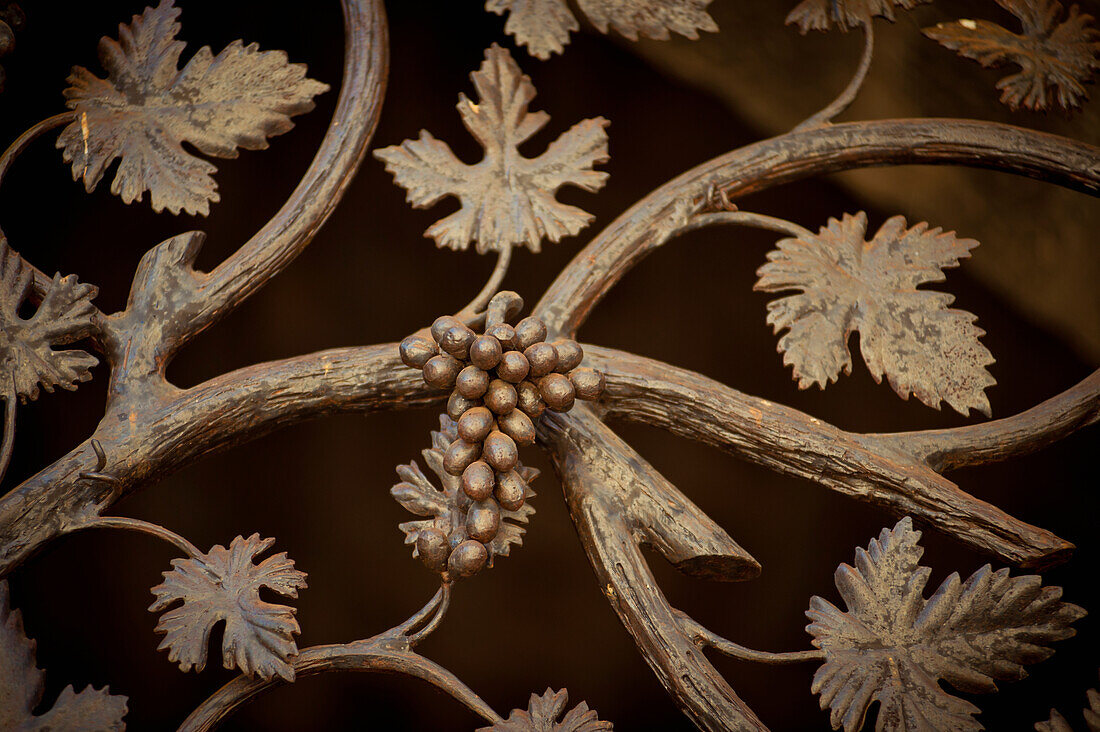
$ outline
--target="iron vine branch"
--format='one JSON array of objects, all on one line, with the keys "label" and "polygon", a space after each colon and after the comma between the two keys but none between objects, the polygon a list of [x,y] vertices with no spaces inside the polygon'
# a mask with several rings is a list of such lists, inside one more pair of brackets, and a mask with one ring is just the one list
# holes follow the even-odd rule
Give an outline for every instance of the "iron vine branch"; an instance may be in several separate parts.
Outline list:
[{"label": "iron vine branch", "polygon": [[[442,402],[443,395],[425,385],[413,370],[402,368],[395,344],[335,349],[239,369],[188,389],[130,419],[126,414],[100,424],[93,438],[101,443],[109,461],[97,470],[111,474],[117,482],[106,498],[99,482],[81,476],[97,460],[90,439],[0,499],[0,574],[4,576],[52,539],[72,531],[79,516],[88,511],[102,512],[128,493],[155,482],[202,455],[231,448],[279,428],[322,415],[353,411],[367,412],[420,407]],[[856,467],[861,459],[887,472],[890,459],[916,474],[926,491],[939,487],[954,496],[971,517],[991,516],[987,507],[930,470],[941,459],[946,467],[1001,459],[1053,441],[1096,421],[1100,406],[1100,372],[1027,412],[975,426],[920,433],[852,435],[796,410],[737,392],[699,375],[636,356],[585,345],[590,362],[605,370],[608,384],[604,405],[613,416],[627,416],[637,408],[639,417],[740,454],[792,475],[808,470],[803,460],[791,464],[794,445],[764,454],[750,447],[772,439],[764,421],[795,420],[804,438],[835,451],[837,438],[846,441],[851,479],[839,474],[826,477],[840,487],[845,480],[872,481]],[[1001,514],[1011,531],[1006,535],[976,529],[966,535],[1001,549],[1004,558],[1035,562],[1062,559],[1070,544]],[[664,371],[719,396],[717,409],[704,418],[688,407],[691,392],[664,393],[656,386],[640,387],[640,379],[653,370]],[[910,510],[928,521],[925,506],[900,504],[909,488],[895,475],[897,510]],[[668,409],[682,410],[684,419],[673,420]],[[883,472],[872,480],[887,484],[890,474]],[[951,459],[935,457],[944,448]],[[657,404],[663,416],[650,416]],[[716,422],[730,418],[730,426]]]},{"label": "iron vine branch", "polygon": [[909,119],[844,123],[789,133],[740,148],[695,167],[650,193],[608,225],[579,252],[548,289],[534,311],[553,333],[568,336],[575,334],[601,299],[627,272],[689,222],[691,213],[715,191],[728,201],[802,179],[850,169],[908,164],[959,165],[990,169],[1040,179],[1095,196],[1100,195],[1100,148],[1062,137],[997,123],[962,119]]}]

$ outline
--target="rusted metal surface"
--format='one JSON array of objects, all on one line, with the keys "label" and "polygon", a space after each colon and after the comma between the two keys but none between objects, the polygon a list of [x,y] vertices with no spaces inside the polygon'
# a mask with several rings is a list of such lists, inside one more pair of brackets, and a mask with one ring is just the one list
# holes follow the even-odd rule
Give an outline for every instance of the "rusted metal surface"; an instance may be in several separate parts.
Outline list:
[{"label": "rusted metal surface", "polygon": [[[204,669],[211,630],[224,621],[223,665],[243,672],[197,708],[180,729],[209,731],[267,688],[331,670],[387,672],[425,680],[483,718],[492,732],[592,732],[612,728],[583,702],[568,710],[568,692],[547,690],[504,719],[459,679],[413,649],[442,624],[459,578],[474,575],[522,541],[536,472],[519,463],[520,446],[548,450],[598,585],[660,681],[696,726],[709,730],[764,730],[764,723],[706,658],[707,650],[758,663],[823,663],[813,684],[836,729],[857,730],[878,699],[877,729],[977,729],[976,707],[939,687],[941,678],[962,691],[991,691],[1048,654],[1083,611],[1037,578],[983,568],[964,581],[953,574],[926,600],[927,576],[910,516],[1015,566],[1041,568],[1069,560],[1074,545],[966,493],[941,473],[952,468],[1004,460],[1042,447],[1100,420],[1100,373],[1020,415],[962,427],[911,433],[858,434],[666,363],[571,340],[599,300],[648,253],[686,232],[716,224],[759,227],[785,236],[760,271],[759,290],[796,293],[773,301],[770,320],[802,386],[827,384],[852,365],[847,340],[858,330],[867,367],[904,397],[988,414],[989,354],[969,313],[947,309],[951,296],[919,289],[967,256],[977,243],[894,216],[869,238],[863,214],[833,220],[819,231],[735,206],[747,194],[812,176],[873,165],[930,164],[971,165],[1024,175],[1096,195],[1100,192],[1100,150],[1083,143],[990,122],[951,119],[831,123],[857,95],[873,56],[872,19],[916,6],[920,0],[804,0],[788,18],[803,29],[863,28],[864,57],[851,83],[834,101],[791,132],[712,159],[652,192],[599,233],[557,277],[531,315],[515,323],[523,300],[500,287],[514,249],[577,234],[593,217],[553,198],[562,184],[597,191],[608,176],[592,167],[607,160],[606,119],[583,120],[533,159],[517,150],[549,117],[527,110],[535,89],[508,52],[493,44],[472,78],[480,99],[460,97],[459,110],[486,157],[471,167],[429,134],[376,152],[416,207],[458,196],[462,208],[426,232],[441,246],[497,254],[490,279],[469,304],[402,342],[331,350],[237,370],[184,390],[169,383],[165,370],[176,352],[294,260],[331,213],[363,158],[379,116],[387,69],[386,28],[379,0],[343,0],[348,40],[341,97],[321,147],[297,189],[264,228],[208,274],[193,268],[204,235],[188,232],[157,245],[141,259],[125,309],[108,315],[90,303],[95,290],[71,277],[50,279],[4,245],[1,309],[6,409],[4,463],[10,451],[15,399],[83,380],[94,356],[52,347],[86,337],[111,366],[106,417],[84,442],[0,499],[0,574],[5,576],[62,534],[95,528],[138,531],[170,543],[182,554],[154,592],[164,647],[183,670]],[[318,415],[427,406],[444,411],[424,459],[434,479],[413,463],[400,466],[392,497],[422,519],[401,525],[414,556],[439,576],[440,589],[423,608],[390,630],[363,640],[299,649],[293,607],[260,599],[261,588],[294,599],[306,578],[283,553],[257,560],[275,541],[256,534],[204,552],[162,525],[105,514],[118,500],[201,456]],[[184,140],[212,157],[264,146],[325,88],[282,54],[233,43],[217,56],[203,48],[180,70],[179,10],[164,0],[100,45],[108,79],[74,71],[70,113],[47,118],[17,138],[0,158],[0,179],[30,143],[63,126],[58,145],[89,188],[121,157],[113,190],[130,203],[149,191],[154,210],[205,212],[217,199],[209,165],[180,147]],[[845,611],[816,596],[810,601],[814,649],[777,653],[752,650],[708,630],[668,603],[641,549],[652,548],[682,573],[722,581],[752,581],[762,569],[758,560],[604,423],[610,417],[648,423],[906,516],[836,573]],[[32,649],[0,583],[0,716],[0,722],[60,729],[122,729],[125,700],[96,690],[63,692],[52,710],[32,720],[41,685]],[[1036,70],[1019,104],[1036,107],[1053,88],[1066,107],[1078,103],[1099,53],[1089,17],[1046,0],[1005,2],[1025,22],[1026,48],[1070,60],[1071,79]],[[578,5],[601,32],[613,28],[629,38],[713,30],[704,0],[582,1]],[[561,50],[577,20],[560,0],[499,0],[485,8],[510,15],[505,28],[540,58]],[[39,304],[30,321],[18,318],[25,298]]]}]

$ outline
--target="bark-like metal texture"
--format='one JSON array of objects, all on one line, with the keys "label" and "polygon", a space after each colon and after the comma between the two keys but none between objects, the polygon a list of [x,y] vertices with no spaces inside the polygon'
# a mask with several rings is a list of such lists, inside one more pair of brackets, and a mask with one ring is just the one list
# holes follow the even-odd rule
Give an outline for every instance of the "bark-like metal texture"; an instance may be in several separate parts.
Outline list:
[{"label": "bark-like metal texture", "polygon": [[[950,469],[1008,459],[1043,447],[1100,420],[1100,373],[1020,414],[958,428],[887,434],[854,433],[670,364],[571,340],[603,296],[646,255],[683,233],[715,224],[759,227],[785,236],[760,271],[759,289],[780,293],[769,318],[802,386],[826,385],[851,366],[850,337],[858,330],[867,367],[904,397],[988,414],[989,353],[970,313],[949,309],[950,295],[916,288],[939,280],[978,244],[895,215],[870,238],[863,214],[832,220],[817,233],[764,214],[738,210],[734,201],[775,186],[852,168],[909,164],[966,165],[1008,172],[1100,196],[1100,149],[1064,138],[977,120],[921,119],[833,123],[858,94],[874,56],[873,21],[922,4],[921,0],[803,1],[788,18],[803,29],[862,28],[866,45],[858,71],[836,100],[786,134],[741,148],[698,166],[647,195],[593,238],[556,278],[531,315],[512,325],[523,300],[500,287],[515,247],[577,234],[592,217],[553,198],[562,184],[597,191],[608,175],[592,167],[607,161],[606,119],[583,120],[533,159],[517,150],[549,117],[527,110],[535,89],[510,54],[494,44],[473,77],[479,101],[459,97],[463,122],[485,149],[485,160],[470,167],[430,135],[376,152],[416,206],[456,195],[462,208],[428,230],[440,246],[498,253],[489,281],[469,304],[401,342],[337,349],[242,368],[183,390],[168,381],[165,368],[177,352],[292,262],[331,214],[363,159],[378,120],[387,74],[387,33],[380,0],[342,0],[346,29],[344,76],[334,117],[312,163],[289,199],[260,231],[209,273],[193,267],[205,235],[190,231],[160,243],[140,261],[125,309],[106,315],[91,303],[95,288],[39,271],[0,241],[0,392],[6,407],[0,474],[11,450],[15,399],[86,379],[93,355],[53,348],[85,337],[111,367],[105,417],[87,440],[0,498],[0,578],[62,535],[95,528],[137,531],[166,541],[181,553],[154,592],[163,649],[184,670],[206,666],[211,630],[223,622],[222,665],[243,672],[197,708],[180,729],[211,730],[260,692],[310,674],[340,670],[396,673],[426,681],[482,717],[492,732],[595,732],[612,728],[595,711],[550,688],[504,718],[455,676],[413,650],[444,620],[455,585],[518,545],[531,512],[533,471],[519,463],[519,448],[536,444],[550,453],[568,508],[601,590],[661,683],[694,723],[705,730],[765,730],[762,722],[707,659],[707,650],[761,663],[822,663],[813,683],[836,728],[856,731],[878,699],[878,729],[977,728],[976,706],[943,690],[940,679],[963,691],[991,691],[1049,653],[1083,611],[1037,577],[984,567],[964,581],[951,574],[927,600],[914,519],[1013,566],[1040,569],[1068,560],[1073,544],[970,495],[943,474]],[[439,590],[425,606],[393,629],[363,640],[298,650],[294,608],[261,599],[261,589],[294,599],[306,577],[284,553],[257,559],[275,540],[240,536],[205,553],[164,526],[106,514],[119,500],[198,458],[311,417],[432,405],[445,412],[424,459],[434,479],[413,463],[400,466],[392,497],[421,519],[401,524],[414,553],[440,580]],[[218,55],[202,48],[180,69],[179,10],[162,0],[100,45],[108,79],[77,69],[68,95],[72,111],[36,123],[0,154],[0,181],[27,146],[54,129],[75,176],[92,188],[115,157],[121,159],[113,190],[129,202],[149,193],[153,208],[204,213],[217,198],[209,165],[180,146],[186,140],[206,155],[230,157],[287,130],[324,87],[281,54],[234,42]],[[759,561],[612,430],[614,419],[647,423],[904,517],[836,573],[845,611],[816,596],[808,612],[815,649],[777,653],[753,650],[719,636],[670,605],[641,550],[645,546],[693,578],[749,582],[762,571]],[[981,51],[957,28],[946,44],[984,62],[1014,60],[1028,72],[1003,86],[1013,105],[1079,104],[1098,55],[1091,18],[1048,0],[1002,0],[1026,26],[1021,37],[974,25],[1017,49]],[[62,692],[51,711],[32,717],[41,695],[41,672],[0,579],[0,725],[122,729],[125,700],[95,690]],[[659,38],[714,29],[704,0],[581,0],[579,7],[601,31]],[[561,0],[488,0],[486,9],[510,14],[505,28],[541,58],[561,49],[577,22]],[[26,299],[39,307],[29,320],[19,316]],[[11,49],[0,21],[0,54]]]}]

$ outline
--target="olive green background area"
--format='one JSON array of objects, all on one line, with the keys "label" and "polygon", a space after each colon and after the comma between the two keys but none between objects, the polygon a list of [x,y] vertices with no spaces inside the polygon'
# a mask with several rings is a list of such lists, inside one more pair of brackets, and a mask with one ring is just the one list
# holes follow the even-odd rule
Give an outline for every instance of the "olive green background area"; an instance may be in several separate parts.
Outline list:
[{"label": "olive green background area", "polygon": [[[435,579],[411,557],[396,524],[409,516],[388,496],[396,464],[418,458],[438,420],[433,410],[333,417],[302,424],[196,463],[116,506],[116,513],[159,522],[204,548],[255,532],[274,537],[310,578],[297,606],[302,646],[364,638],[402,622],[435,592]],[[856,34],[798,38],[773,0],[715,0],[715,16],[738,39],[746,30],[726,20],[741,11],[761,24],[743,43],[752,68],[730,62],[725,79],[752,78],[751,113],[741,114],[680,76],[665,76],[637,55],[653,51],[584,32],[548,63],[515,53],[540,92],[532,108],[549,111],[553,120],[524,150],[531,156],[579,119],[601,115],[611,119],[609,183],[598,195],[569,190],[560,196],[598,216],[591,228],[538,254],[518,251],[506,284],[533,302],[593,234],[654,187],[702,161],[766,136],[813,112],[837,91],[854,65]],[[127,207],[109,193],[109,180],[87,196],[45,139],[16,164],[0,195],[0,219],[13,247],[45,271],[75,272],[102,289],[96,303],[107,312],[121,307],[140,256],[159,241],[194,228],[210,234],[198,265],[209,270],[262,226],[288,196],[315,152],[336,103],[343,48],[339,3],[181,1],[184,41],[218,50],[236,37],[283,50],[335,88],[268,149],[217,162],[221,197],[208,219],[153,214],[146,203]],[[593,579],[545,455],[528,448],[522,459],[544,470],[526,542],[492,570],[458,585],[449,617],[419,650],[462,678],[500,712],[526,705],[530,693],[564,686],[622,729],[691,730],[649,670]],[[186,387],[232,368],[336,346],[394,341],[465,304],[481,287],[494,262],[471,252],[438,251],[421,233],[456,204],[413,212],[378,161],[368,158],[333,217],[294,265],[187,348],[169,369],[173,382]],[[767,297],[750,289],[773,239],[765,233],[715,228],[675,239],[630,273],[595,310],[580,339],[665,360],[853,430],[876,431],[959,425],[976,421],[904,400],[871,380],[862,364],[827,391],[798,391],[764,322]],[[906,170],[866,171],[778,188],[743,202],[743,207],[817,227],[830,216],[867,209],[873,226],[898,213],[976,238],[984,244],[941,287],[979,317],[998,383],[989,393],[995,417],[1014,414],[1072,385],[1092,371],[1083,342],[977,274],[982,260],[1016,261],[1018,245],[1050,224],[1081,259],[1051,255],[1065,271],[1098,266],[1092,243],[1096,201],[1070,193],[1056,213],[1041,184],[986,172],[970,173],[956,212]],[[713,584],[681,576],[656,555],[650,556],[659,584],[672,603],[732,640],[770,651],[808,648],[804,612],[813,593],[839,603],[832,572],[897,517],[649,428],[615,425],[619,433],[763,563],[763,575],[748,584]],[[173,558],[172,548],[142,535],[97,532],[60,539],[11,575],[12,594],[47,672],[47,704],[68,684],[104,686],[128,696],[132,730],[174,729],[197,703],[233,676],[220,667],[219,634],[206,672],[182,674],[158,651],[149,591]],[[389,2],[392,47],[389,89],[374,147],[396,144],[426,127],[469,162],[480,155],[453,108],[491,41],[514,47],[479,1],[419,2]],[[964,489],[1080,545],[1072,562],[1045,575],[1088,610],[1099,606],[1095,427],[1030,457],[950,474]],[[307,679],[256,700],[225,725],[230,730],[371,729],[473,730],[481,724],[470,712],[417,681],[347,673]],[[70,64],[96,69],[95,41],[142,8],[142,2],[25,2],[29,22],[6,66],[9,88],[0,98],[0,141],[11,140],[31,124],[63,109],[62,89]],[[1027,729],[1056,706],[1078,725],[1086,688],[1097,685],[1098,627],[1092,615],[1026,680],[976,702],[989,729]],[[92,382],[21,408],[8,489],[88,437],[102,413],[107,373],[100,365]],[[814,666],[768,668],[718,657],[715,663],[739,694],[775,730],[828,729],[828,719],[808,690]],[[995,77],[960,59],[948,68],[932,47],[906,64],[936,55],[938,114],[973,112],[974,78],[990,97]],[[988,560],[930,529],[924,539],[934,587],[953,570],[967,575]],[[856,111],[870,118],[915,112],[881,103],[890,81],[872,72],[871,99]],[[1006,232],[993,215],[973,216],[973,200],[1035,222],[1035,227]],[[920,169],[930,188],[958,185],[952,170]],[[1058,294],[1096,318],[1094,290]],[[992,182],[1017,192],[1010,202],[984,199]],[[1021,291],[1035,287],[1025,266],[1014,283]],[[893,31],[917,32],[918,21],[904,18]],[[1026,127],[1045,119],[1026,114],[1013,118]]]}]

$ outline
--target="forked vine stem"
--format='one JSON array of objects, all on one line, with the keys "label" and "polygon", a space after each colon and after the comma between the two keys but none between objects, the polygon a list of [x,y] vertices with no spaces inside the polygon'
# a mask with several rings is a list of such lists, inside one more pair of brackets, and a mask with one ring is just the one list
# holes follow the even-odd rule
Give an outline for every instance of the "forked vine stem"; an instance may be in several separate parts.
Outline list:
[{"label": "forked vine stem", "polygon": [[512,256],[513,247],[507,244],[498,253],[498,258],[487,282],[475,298],[459,312],[455,314],[455,318],[468,324],[484,311],[492,297],[496,294],[508,270]]},{"label": "forked vine stem", "polygon": [[[421,679],[452,697],[493,725],[504,720],[471,689],[449,671],[387,636],[379,636],[373,639],[344,644],[314,646],[302,650],[292,663],[297,679],[332,671],[346,671],[392,673]],[[268,680],[238,676],[205,700],[180,726],[179,732],[208,732],[215,729],[240,707],[257,696],[285,683],[280,677]]]},{"label": "forked vine stem", "polygon": [[147,534],[161,539],[178,548],[193,559],[199,559],[204,555],[200,550],[183,537],[157,524],[138,519],[125,517],[91,517],[86,520],[71,525],[66,533],[87,529],[94,529],[98,528],[127,530]]},{"label": "forked vine stem", "polygon": [[[44,119],[35,124],[19,136],[0,156],[0,185],[2,185],[13,163],[33,142],[46,133],[69,123],[76,119],[76,112],[68,111]],[[51,278],[24,260],[25,266],[29,267],[33,273],[33,292],[36,302],[41,300],[51,283]],[[7,240],[2,227],[0,226],[0,241]]]},{"label": "forked vine stem", "polygon": [[442,581],[439,589],[427,604],[405,622],[389,631],[390,635],[404,635],[408,640],[410,646],[414,646],[439,627],[450,605],[453,587],[453,582],[448,579]]},{"label": "forked vine stem", "polygon": [[728,640],[710,631],[685,613],[677,609],[673,609],[673,614],[680,622],[685,632],[695,640],[698,645],[711,648],[725,655],[742,660],[773,665],[786,665],[814,661],[825,661],[825,651],[814,650],[787,652],[768,652],[751,649]]},{"label": "forked vine stem", "polygon": [[[430,604],[430,619],[418,630],[410,634],[406,632],[410,646],[415,646],[439,627],[445,616],[450,604],[452,593],[453,583],[445,580]],[[415,624],[409,626],[410,631],[416,625]]]},{"label": "forked vine stem", "polygon": [[853,103],[862,87],[872,63],[874,48],[873,21],[869,20],[861,25],[864,36],[864,48],[859,65],[853,77],[848,85],[833,102],[793,128],[792,132],[800,132],[817,128],[830,124],[834,118],[842,113]]},{"label": "forked vine stem", "polygon": [[76,112],[68,111],[47,118],[36,123],[18,137],[0,156],[0,183],[1,185],[15,159],[30,146],[33,141],[49,131],[70,123],[76,119]]},{"label": "forked vine stem", "polygon": [[[492,724],[502,721],[501,717],[480,697],[449,671],[413,651],[412,647],[438,627],[449,606],[452,589],[451,581],[444,581],[432,599],[405,622],[373,638],[342,644],[316,646],[304,649],[291,661],[297,678],[333,671],[349,671],[394,673],[421,679],[443,691]],[[179,728],[179,732],[205,732],[215,729],[236,710],[258,695],[283,683],[282,678],[274,677],[267,681],[242,675],[229,682],[200,705]],[[426,620],[427,624],[414,632],[410,632]]]},{"label": "forked vine stem", "polygon": [[716,224],[738,225],[762,229],[784,234],[798,238],[812,238],[814,234],[796,223],[783,219],[745,211],[723,211],[698,214],[690,218],[687,224],[677,230],[676,234],[682,234]]}]

